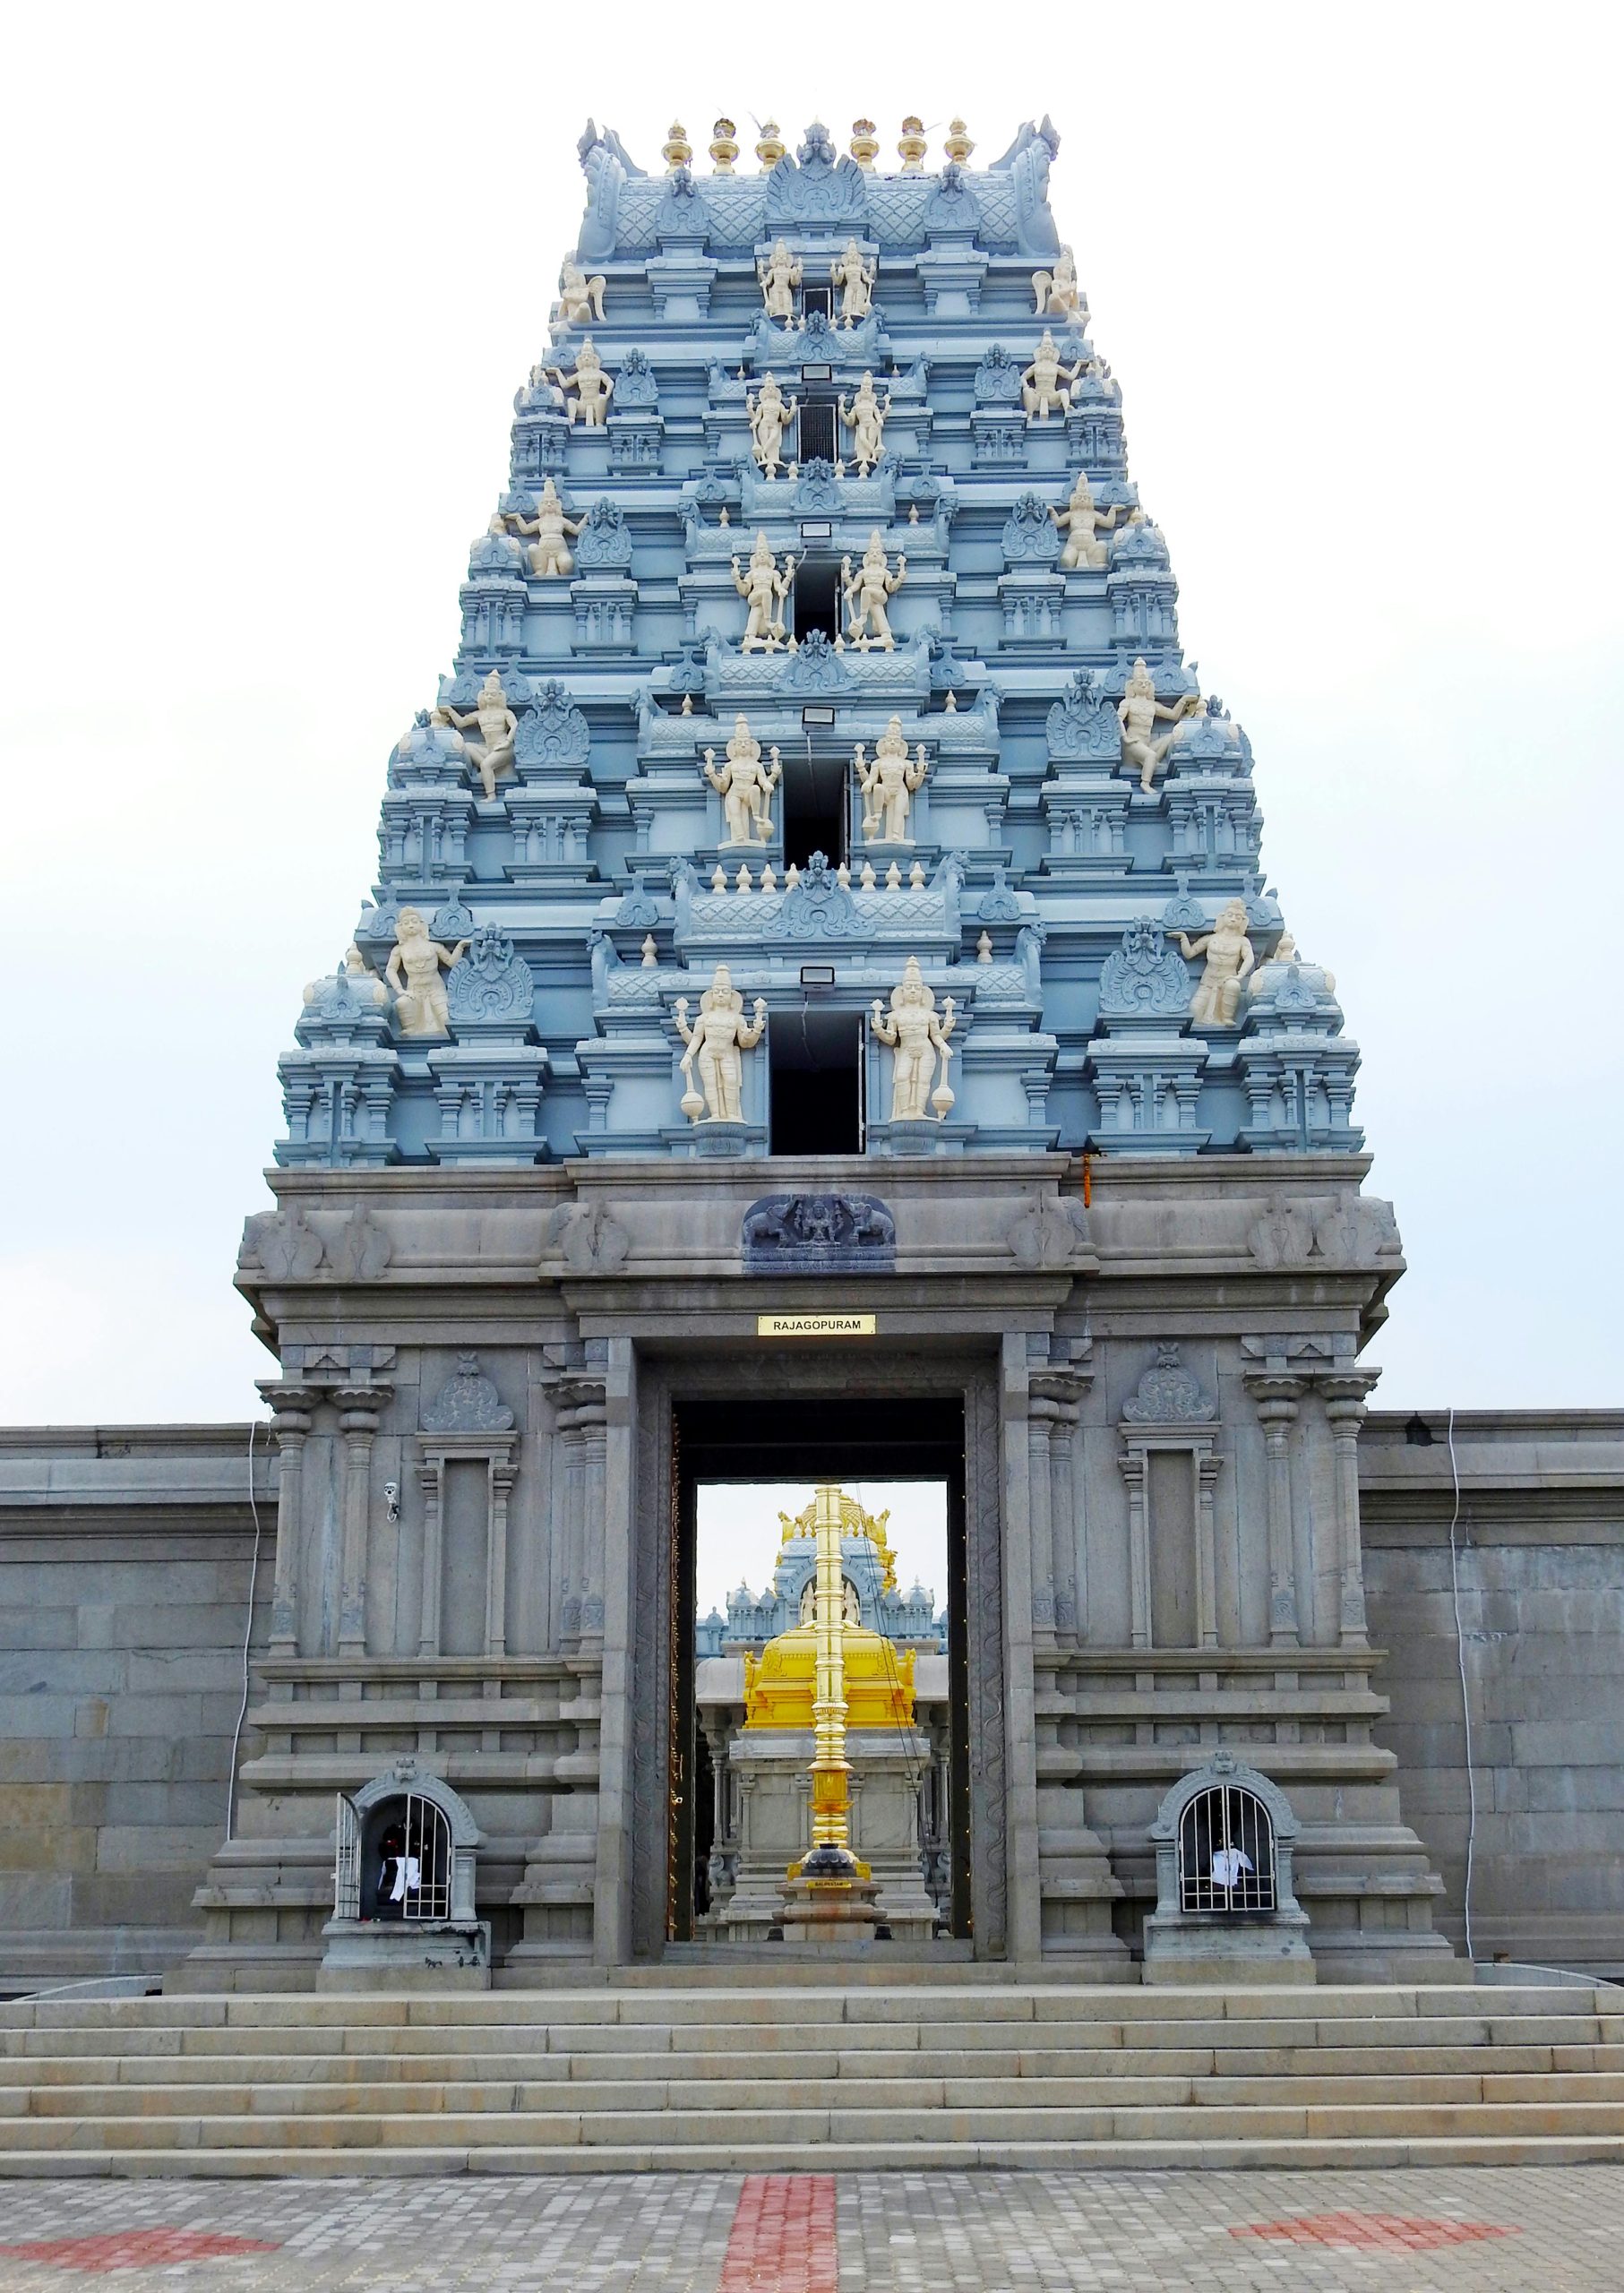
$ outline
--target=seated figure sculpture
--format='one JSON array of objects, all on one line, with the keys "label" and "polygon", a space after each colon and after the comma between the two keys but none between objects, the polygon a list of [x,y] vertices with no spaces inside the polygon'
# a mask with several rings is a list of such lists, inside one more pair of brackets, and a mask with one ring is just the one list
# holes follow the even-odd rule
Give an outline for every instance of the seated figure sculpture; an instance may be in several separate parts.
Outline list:
[{"label": "seated figure sculpture", "polygon": [[765,531],[758,531],[747,569],[743,574],[736,556],[730,563],[736,593],[747,602],[748,614],[741,650],[777,649],[786,641],[783,607],[793,582],[796,564],[792,554],[786,554],[780,571]]},{"label": "seated figure sculpture", "polygon": [[413,906],[401,907],[396,921],[396,942],[386,965],[385,978],[397,993],[396,1015],[401,1034],[410,1037],[443,1036],[450,1033],[448,1003],[441,968],[449,971],[461,958],[470,942],[463,938],[451,949],[434,940],[422,914]]},{"label": "seated figure sculpture", "polygon": [[570,326],[583,326],[595,318],[599,323],[605,320],[604,299],[606,281],[601,274],[588,277],[571,258],[565,257],[561,272],[559,309],[563,319]]},{"label": "seated figure sculpture", "polygon": [[[697,1019],[689,1026],[687,997],[678,998],[673,1009],[685,1049],[680,1068],[688,1083],[680,1104],[692,1121],[742,1121],[742,1053],[760,1041],[767,1019],[767,1006],[760,997],[754,999],[752,1021],[743,1020],[742,995],[733,988],[728,966],[717,965],[711,985],[701,994]],[[700,1090],[694,1089],[693,1074],[697,1063]]]},{"label": "seated figure sculpture", "polygon": [[450,726],[462,734],[476,728],[479,738],[465,740],[464,746],[468,760],[477,769],[487,801],[494,801],[496,774],[512,767],[518,720],[508,704],[498,670],[493,668],[482,683],[474,710],[463,713],[444,703],[432,711],[432,721]]},{"label": "seated figure sculpture", "polygon": [[543,370],[554,384],[554,395],[558,405],[567,412],[571,428],[579,420],[584,427],[605,426],[614,384],[603,369],[600,356],[589,335],[584,337],[576,356],[575,370],[567,375],[560,366],[549,366]]},{"label": "seated figure sculpture", "polygon": [[[893,1050],[890,1121],[925,1121],[933,1110],[937,1121],[944,1120],[956,1098],[948,1083],[949,1040],[956,1024],[953,997],[947,996],[940,1019],[936,1016],[933,992],[924,981],[917,958],[907,958],[902,981],[892,992],[889,1016],[877,997],[872,1003],[873,1028],[880,1042]],[[932,1090],[939,1055],[941,1078]]]},{"label": "seated figure sculpture", "polygon": [[830,281],[842,290],[841,324],[849,329],[872,313],[872,292],[877,271],[865,264],[856,240],[850,238],[841,254],[830,264]]},{"label": "seated figure sculpture", "polygon": [[1050,511],[1056,525],[1068,534],[1060,560],[1061,570],[1102,569],[1107,564],[1107,551],[1096,535],[1113,531],[1123,512],[1121,505],[1114,505],[1106,512],[1096,508],[1087,473],[1080,470],[1066,508]]},{"label": "seated figure sculpture", "polygon": [[788,322],[795,317],[795,290],[802,284],[803,271],[799,260],[791,255],[785,239],[778,239],[769,257],[757,259],[757,272],[768,317]]},{"label": "seated figure sculpture", "polygon": [[748,408],[753,457],[768,478],[776,477],[783,454],[783,432],[795,417],[798,400],[793,397],[786,403],[781,389],[770,370],[763,375],[756,398]]},{"label": "seated figure sculpture", "polygon": [[1205,956],[1205,968],[1190,1003],[1190,1013],[1197,1025],[1229,1026],[1237,1024],[1243,986],[1256,958],[1248,936],[1248,917],[1244,902],[1235,898],[1224,906],[1211,932],[1192,941],[1182,931],[1178,934],[1181,951],[1188,961]]},{"label": "seated figure sculpture", "polygon": [[[1118,709],[1124,760],[1140,770],[1140,787],[1146,794],[1154,794],[1156,776],[1176,740],[1179,723],[1198,707],[1198,695],[1185,694],[1171,708],[1156,698],[1155,682],[1143,657],[1136,659]],[[1155,736],[1154,726],[1158,720],[1171,722],[1176,729],[1165,735]]]},{"label": "seated figure sculpture", "polygon": [[538,501],[536,519],[528,520],[515,513],[510,520],[518,534],[535,536],[528,551],[531,572],[538,578],[562,578],[572,573],[574,562],[565,537],[580,535],[584,521],[572,520],[565,515],[553,477],[546,477]]},{"label": "seated figure sculpture", "polygon": [[1061,359],[1052,332],[1046,327],[1031,364],[1022,376],[1022,402],[1028,417],[1045,423],[1053,408],[1063,416],[1071,410],[1071,389],[1086,369],[1087,362],[1080,359],[1069,368]]},{"label": "seated figure sculpture", "polygon": [[888,571],[887,553],[881,530],[873,528],[861,564],[855,571],[849,555],[841,560],[841,583],[847,616],[846,638],[864,652],[875,643],[887,651],[895,649],[895,639],[889,623],[888,602],[907,579],[907,554],[899,554],[895,572]]},{"label": "seated figure sculpture", "polygon": [[1039,270],[1032,277],[1035,315],[1063,317],[1070,324],[1081,326],[1087,313],[1078,285],[1072,248],[1068,245],[1061,247],[1053,271]]},{"label": "seated figure sculpture", "polygon": [[889,393],[882,406],[876,393],[872,373],[864,372],[859,386],[849,400],[838,400],[838,409],[841,424],[853,434],[851,459],[856,463],[860,476],[866,477],[870,470],[881,459],[884,423],[891,408]]},{"label": "seated figure sculpture", "polygon": [[924,743],[917,744],[915,760],[910,760],[907,743],[903,736],[900,717],[893,715],[877,743],[872,765],[866,762],[864,743],[857,743],[855,759],[864,803],[863,832],[866,842],[889,845],[911,843],[907,825],[913,794],[923,786],[928,770]]},{"label": "seated figure sculpture", "polygon": [[737,714],[734,733],[726,745],[725,765],[717,768],[714,748],[704,751],[704,776],[722,798],[727,833],[723,840],[724,848],[769,843],[773,835],[770,794],[783,775],[778,748],[770,750],[770,769],[763,770],[760,746],[752,734],[746,716]]}]

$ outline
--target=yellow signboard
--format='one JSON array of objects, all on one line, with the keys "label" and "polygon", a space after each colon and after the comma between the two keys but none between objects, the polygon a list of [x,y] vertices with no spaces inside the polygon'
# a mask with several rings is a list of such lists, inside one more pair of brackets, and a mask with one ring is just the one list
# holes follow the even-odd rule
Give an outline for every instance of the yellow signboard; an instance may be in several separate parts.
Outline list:
[{"label": "yellow signboard", "polygon": [[825,1338],[871,1337],[876,1334],[876,1316],[872,1313],[845,1312],[805,1312],[802,1313],[764,1313],[757,1316],[757,1333],[760,1337]]}]

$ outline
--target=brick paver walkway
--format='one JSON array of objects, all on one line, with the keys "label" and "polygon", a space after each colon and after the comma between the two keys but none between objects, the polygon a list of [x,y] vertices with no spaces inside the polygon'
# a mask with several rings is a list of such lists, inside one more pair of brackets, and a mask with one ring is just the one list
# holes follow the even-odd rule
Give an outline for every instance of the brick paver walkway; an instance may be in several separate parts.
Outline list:
[{"label": "brick paver walkway", "polygon": [[68,2181],[9,2184],[0,2203],[0,2293],[46,2293],[110,2280],[120,2293],[1615,2293],[1624,2280],[1624,2166],[1310,2173],[724,2175],[284,2182]]}]

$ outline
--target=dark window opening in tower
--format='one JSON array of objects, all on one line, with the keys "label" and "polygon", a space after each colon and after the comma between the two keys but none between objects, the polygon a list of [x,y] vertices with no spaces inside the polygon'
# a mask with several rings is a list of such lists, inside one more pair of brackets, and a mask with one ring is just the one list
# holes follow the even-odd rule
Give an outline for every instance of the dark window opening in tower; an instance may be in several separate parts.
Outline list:
[{"label": "dark window opening in tower", "polygon": [[803,288],[803,314],[809,317],[816,311],[827,318],[833,318],[833,288],[831,284],[814,285],[809,284]]},{"label": "dark window opening in tower", "polygon": [[837,421],[835,402],[831,398],[810,398],[803,401],[798,413],[798,459],[801,465],[820,458],[833,463],[837,458]]},{"label": "dark window opening in tower", "polygon": [[839,574],[838,561],[806,558],[797,566],[792,592],[795,635],[802,643],[814,631],[821,631],[832,641],[841,634]]},{"label": "dark window opening in tower", "polygon": [[863,1018],[852,1010],[810,1009],[803,1007],[775,1012],[769,1028],[770,1113],[769,1153],[775,1156],[857,1155],[863,1151],[861,1106]]},{"label": "dark window opening in tower", "polygon": [[821,853],[833,869],[847,857],[847,790],[849,768],[844,757],[790,754],[783,759],[782,809],[785,863],[805,869],[814,853]]}]

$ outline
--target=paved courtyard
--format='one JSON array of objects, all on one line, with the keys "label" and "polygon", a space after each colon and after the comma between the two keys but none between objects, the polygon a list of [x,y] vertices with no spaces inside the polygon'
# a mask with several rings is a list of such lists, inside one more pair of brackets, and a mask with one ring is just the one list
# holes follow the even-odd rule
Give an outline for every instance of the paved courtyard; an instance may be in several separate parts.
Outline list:
[{"label": "paved courtyard", "polygon": [[0,2287],[7,2293],[81,2286],[110,2276],[125,2293],[183,2287],[190,2293],[845,2293],[972,2289],[976,2292],[1245,2293],[1289,2286],[1296,2293],[1587,2293],[1624,2284],[1624,2166],[1571,2168],[1422,2169],[1336,2173],[732,2175],[279,2182],[69,2181],[10,2184],[0,2195]]}]

